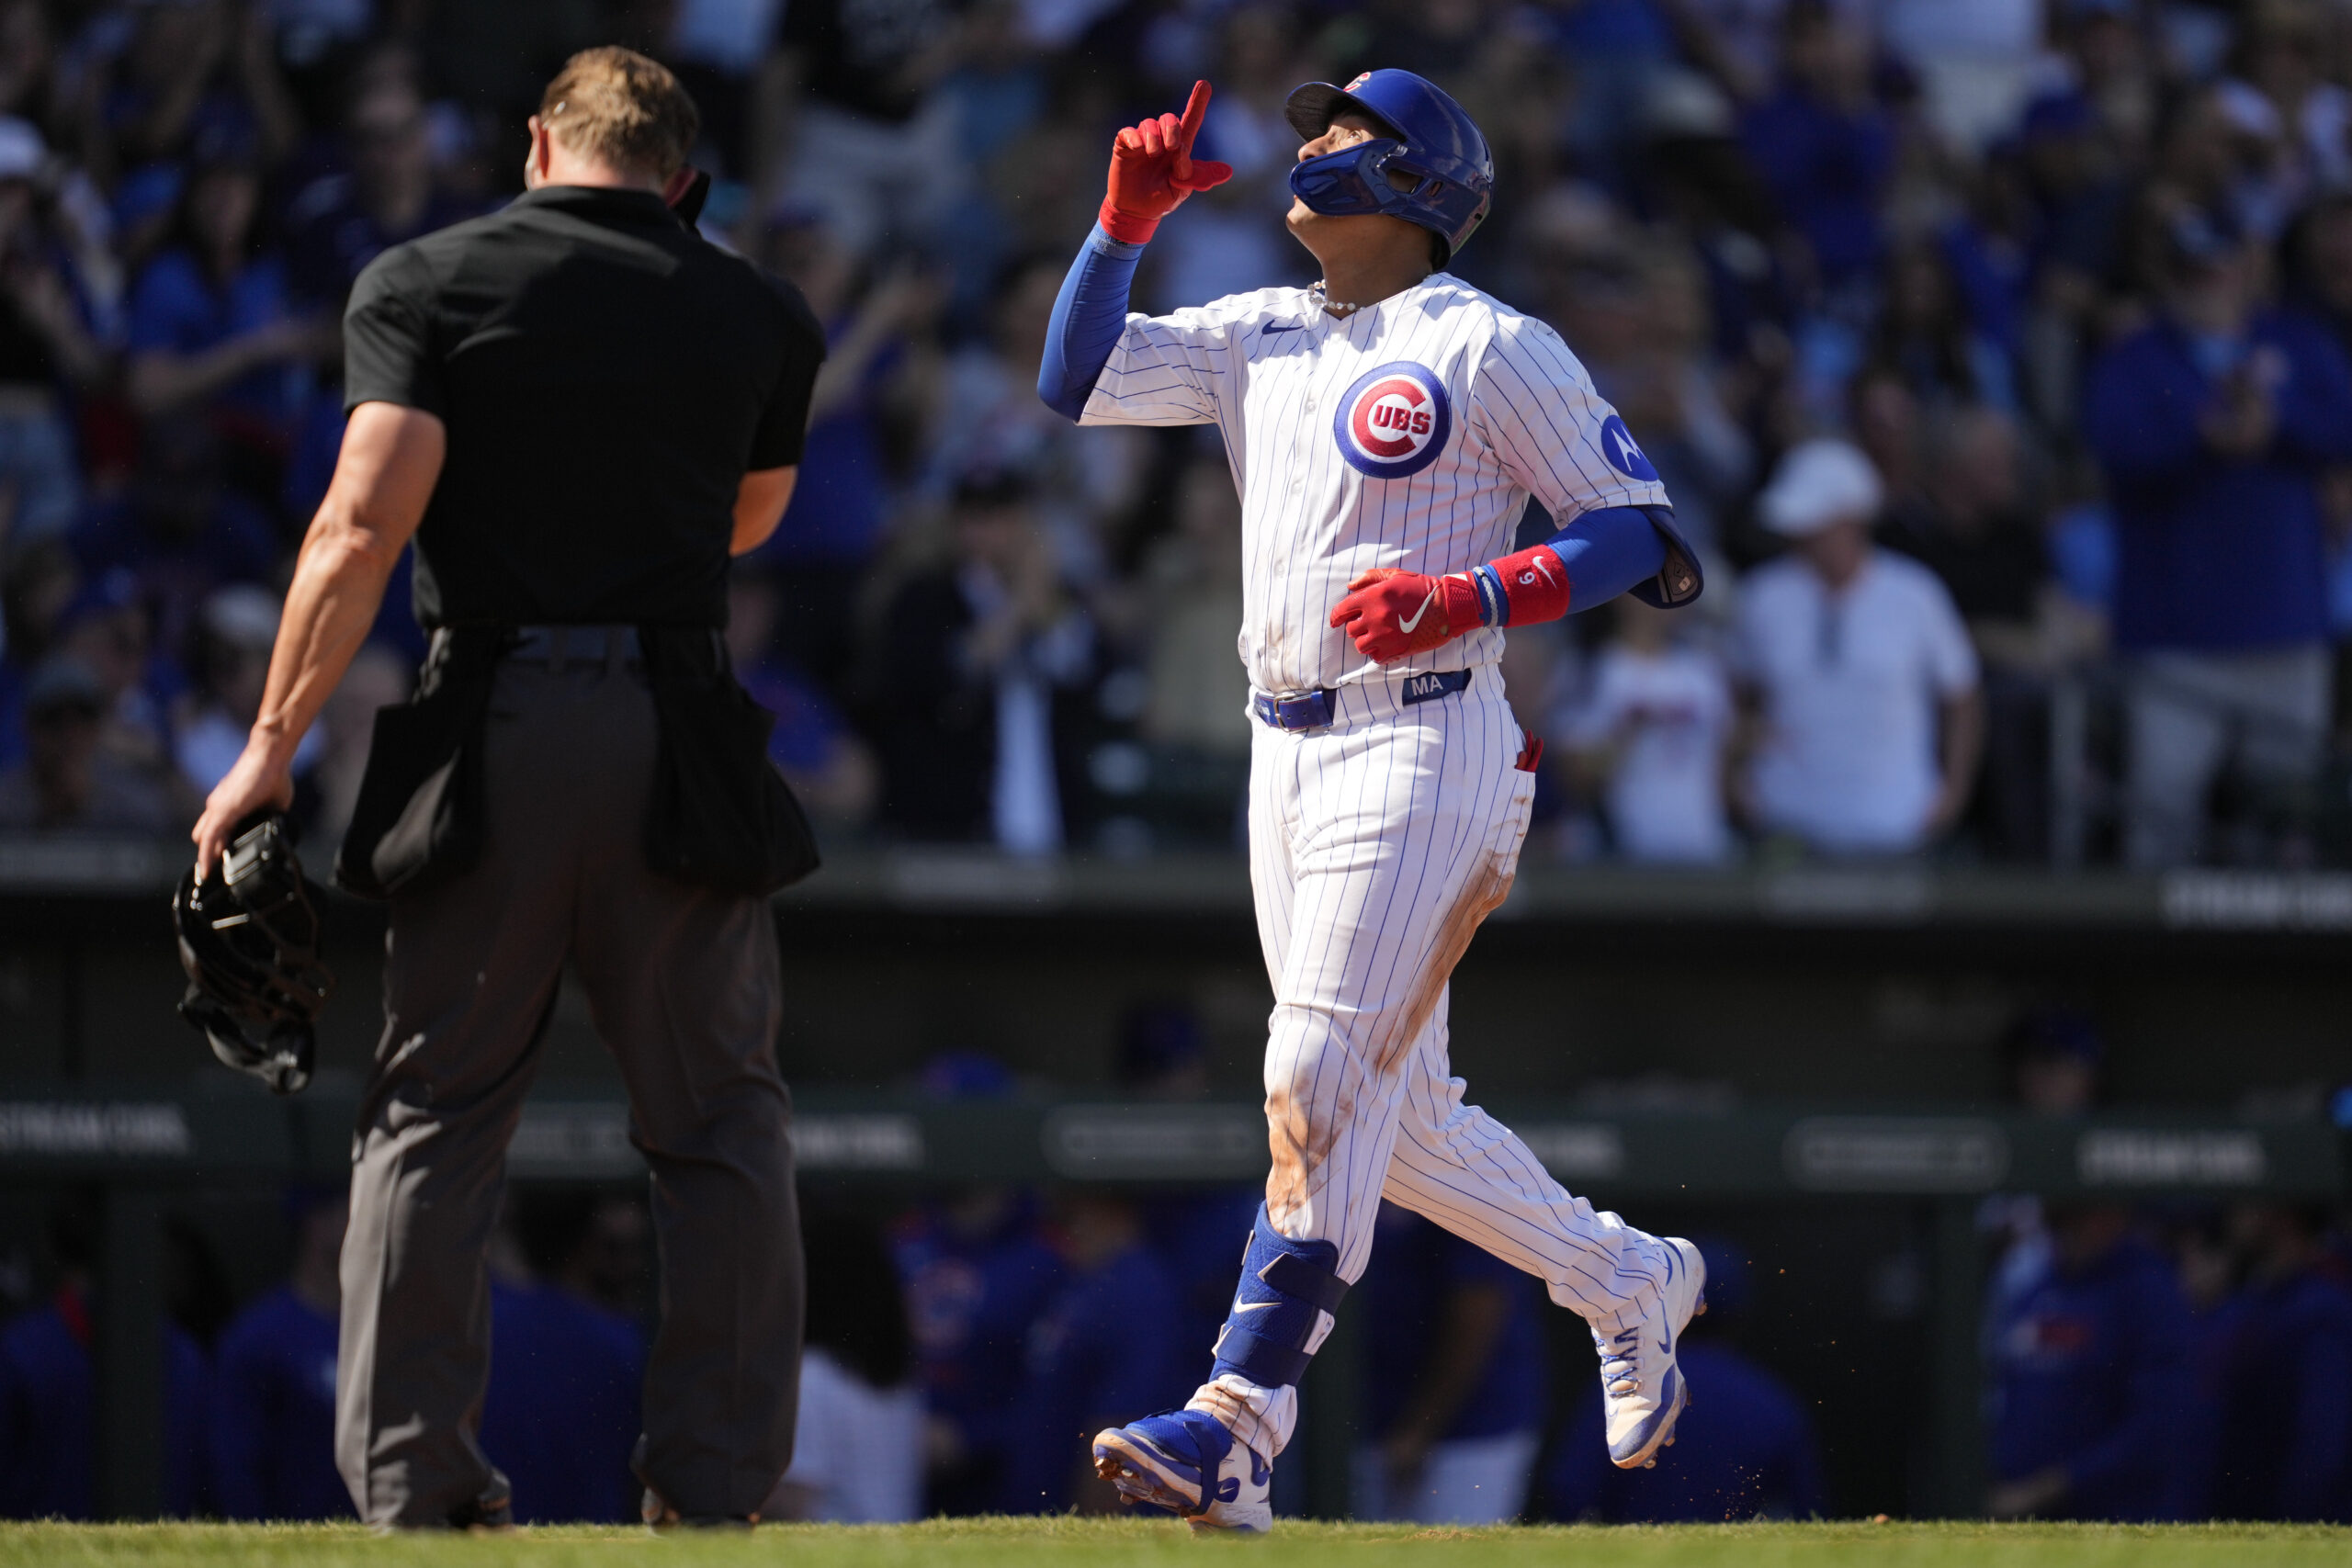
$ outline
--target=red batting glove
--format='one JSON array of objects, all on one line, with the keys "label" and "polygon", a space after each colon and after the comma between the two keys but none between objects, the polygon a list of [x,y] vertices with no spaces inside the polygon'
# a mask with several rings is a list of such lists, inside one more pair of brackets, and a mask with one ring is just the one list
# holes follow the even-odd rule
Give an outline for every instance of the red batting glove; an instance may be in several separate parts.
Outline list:
[{"label": "red batting glove", "polygon": [[1197,80],[1182,118],[1165,113],[1118,132],[1109,170],[1108,190],[1100,212],[1101,227],[1114,239],[1137,245],[1149,240],[1160,221],[1194,191],[1211,188],[1230,179],[1233,170],[1225,163],[1192,160],[1191,152],[1211,96],[1210,84]]},{"label": "red batting glove", "polygon": [[1476,591],[1466,576],[1455,574],[1437,578],[1396,569],[1377,568],[1365,570],[1349,582],[1350,592],[1332,609],[1329,625],[1347,630],[1359,652],[1384,665],[1441,646],[1453,637],[1482,625]]}]

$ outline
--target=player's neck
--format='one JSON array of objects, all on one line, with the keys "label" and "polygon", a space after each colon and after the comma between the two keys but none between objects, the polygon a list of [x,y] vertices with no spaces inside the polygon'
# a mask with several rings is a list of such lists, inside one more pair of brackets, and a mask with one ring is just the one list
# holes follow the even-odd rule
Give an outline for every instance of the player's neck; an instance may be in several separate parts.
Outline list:
[{"label": "player's neck", "polygon": [[1326,310],[1334,316],[1347,316],[1417,286],[1430,274],[1425,249],[1421,254],[1400,254],[1393,251],[1359,255],[1318,257],[1324,264],[1322,292]]}]

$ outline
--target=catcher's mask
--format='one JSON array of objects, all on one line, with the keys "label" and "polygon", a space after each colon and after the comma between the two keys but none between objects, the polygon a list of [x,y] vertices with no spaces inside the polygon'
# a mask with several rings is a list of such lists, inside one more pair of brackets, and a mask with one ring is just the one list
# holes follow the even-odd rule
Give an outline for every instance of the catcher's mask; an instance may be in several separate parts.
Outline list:
[{"label": "catcher's mask", "polygon": [[296,1093],[310,1082],[314,1051],[314,1024],[333,990],[334,979],[317,957],[319,925],[282,814],[266,813],[243,822],[215,870],[198,886],[190,868],[179,880],[172,905],[181,962],[191,982],[177,1010],[182,1018],[207,1035],[214,1054],[223,1064],[260,1077],[279,1095]]}]

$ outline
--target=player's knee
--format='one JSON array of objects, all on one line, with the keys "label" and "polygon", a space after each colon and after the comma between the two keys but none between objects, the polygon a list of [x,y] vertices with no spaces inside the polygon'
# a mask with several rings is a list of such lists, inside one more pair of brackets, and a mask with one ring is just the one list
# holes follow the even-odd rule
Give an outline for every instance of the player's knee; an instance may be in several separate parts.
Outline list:
[{"label": "player's knee", "polygon": [[1279,1091],[1295,1091],[1309,1099],[1313,1083],[1330,1081],[1331,1069],[1359,1054],[1361,1043],[1352,1035],[1366,1021],[1362,1012],[1321,1004],[1278,1003],[1270,1017],[1264,1083],[1270,1096]]}]

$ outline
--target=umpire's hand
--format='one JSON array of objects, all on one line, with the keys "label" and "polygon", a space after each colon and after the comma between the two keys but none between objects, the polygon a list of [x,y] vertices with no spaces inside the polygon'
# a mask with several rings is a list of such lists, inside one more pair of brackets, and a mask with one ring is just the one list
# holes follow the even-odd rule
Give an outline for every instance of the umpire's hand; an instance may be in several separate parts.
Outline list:
[{"label": "umpire's hand", "polygon": [[192,836],[197,845],[196,878],[201,884],[223,852],[237,824],[257,812],[269,808],[283,810],[291,806],[295,790],[290,770],[293,743],[277,748],[257,724],[239,759],[209,796]]}]

